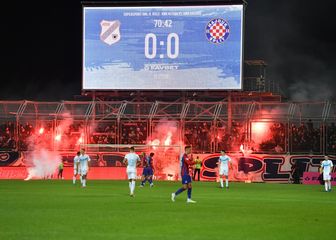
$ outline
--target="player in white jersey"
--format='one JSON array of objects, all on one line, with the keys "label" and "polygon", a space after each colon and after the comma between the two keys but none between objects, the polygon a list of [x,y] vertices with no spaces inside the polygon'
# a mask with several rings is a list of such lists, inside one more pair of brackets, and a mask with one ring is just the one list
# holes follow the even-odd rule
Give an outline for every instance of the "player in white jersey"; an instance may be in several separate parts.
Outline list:
[{"label": "player in white jersey", "polygon": [[86,182],[87,176],[89,169],[89,162],[91,161],[90,157],[86,154],[84,149],[81,149],[79,158],[80,162],[79,167],[80,165],[80,172],[82,179],[82,187],[86,187]]},{"label": "player in white jersey", "polygon": [[130,196],[133,197],[134,195],[135,184],[137,172],[136,167],[140,164],[140,160],[141,161],[139,157],[135,152],[134,147],[130,147],[130,152],[127,154],[125,155],[123,163],[127,165],[127,167],[126,172],[128,176],[130,192]]},{"label": "player in white jersey", "polygon": [[325,182],[325,190],[326,192],[330,192],[331,190],[331,174],[333,166],[333,162],[332,161],[328,159],[328,156],[324,156],[325,160],[323,160],[321,164],[320,173],[323,173],[323,179]]},{"label": "player in white jersey", "polygon": [[74,185],[76,182],[77,175],[80,175],[80,180],[82,183],[82,179],[80,173],[80,165],[79,167],[80,158],[79,160],[80,152],[79,150],[76,154],[76,157],[75,155],[73,164],[74,168],[73,183]]},{"label": "player in white jersey", "polygon": [[220,187],[223,188],[224,188],[223,183],[223,176],[225,177],[226,187],[227,190],[229,187],[228,181],[229,169],[229,165],[230,163],[230,168],[232,168],[232,162],[231,158],[227,155],[226,154],[224,150],[222,150],[221,153],[221,155],[218,160],[219,175],[220,179]]}]

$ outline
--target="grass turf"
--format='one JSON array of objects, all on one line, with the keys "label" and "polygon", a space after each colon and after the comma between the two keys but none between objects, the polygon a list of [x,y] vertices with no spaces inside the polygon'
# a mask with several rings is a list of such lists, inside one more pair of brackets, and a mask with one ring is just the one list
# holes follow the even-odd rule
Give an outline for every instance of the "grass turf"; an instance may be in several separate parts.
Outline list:
[{"label": "grass turf", "polygon": [[194,204],[186,204],[186,191],[179,195],[174,203],[170,199],[171,193],[176,191],[182,185],[178,182],[155,182],[155,187],[151,188],[147,185],[143,188],[136,187],[134,199],[129,196],[128,181],[88,181],[88,187],[82,190],[78,182],[75,186],[69,180],[13,181],[1,180],[0,185],[0,239],[35,239],[56,239],[60,240],[69,239],[88,239],[92,240],[105,239],[221,239],[319,239],[335,239],[334,226],[333,220],[336,213],[336,192],[323,193],[323,186],[294,185],[282,184],[257,184],[231,183],[229,190],[218,188],[218,183],[208,182],[194,182],[192,198],[198,202]]}]

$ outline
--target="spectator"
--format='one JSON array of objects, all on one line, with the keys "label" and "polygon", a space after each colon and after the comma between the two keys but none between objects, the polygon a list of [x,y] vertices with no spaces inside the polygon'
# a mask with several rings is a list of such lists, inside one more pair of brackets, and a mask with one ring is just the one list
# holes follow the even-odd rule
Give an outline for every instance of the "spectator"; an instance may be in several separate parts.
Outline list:
[{"label": "spectator", "polygon": [[63,162],[62,160],[58,167],[58,173],[57,178],[59,179],[63,179],[63,171],[64,165],[63,167]]},{"label": "spectator", "polygon": [[283,153],[284,151],[282,147],[278,144],[277,144],[274,149],[275,152],[278,153]]},{"label": "spectator", "polygon": [[196,174],[198,174],[198,181],[200,181],[200,173],[202,165],[202,161],[199,157],[198,155],[194,161],[195,162],[194,166],[194,170],[193,179],[194,181],[196,177]]}]

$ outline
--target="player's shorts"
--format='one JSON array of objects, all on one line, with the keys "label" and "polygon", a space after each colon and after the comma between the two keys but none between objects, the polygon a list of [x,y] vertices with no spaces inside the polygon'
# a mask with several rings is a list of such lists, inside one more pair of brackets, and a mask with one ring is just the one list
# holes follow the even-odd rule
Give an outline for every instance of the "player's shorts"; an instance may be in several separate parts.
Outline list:
[{"label": "player's shorts", "polygon": [[190,175],[183,175],[182,178],[182,184],[187,184],[192,182],[191,177]]},{"label": "player's shorts", "polygon": [[145,176],[149,176],[153,175],[153,169],[150,167],[145,167],[144,169],[143,167],[143,171],[142,175]]},{"label": "player's shorts", "polygon": [[328,174],[323,173],[323,179],[324,181],[329,180],[331,180],[331,176],[328,172]]},{"label": "player's shorts", "polygon": [[126,172],[129,180],[130,179],[136,179],[137,174],[136,169],[127,169]]},{"label": "player's shorts", "polygon": [[80,168],[79,171],[80,174],[83,175],[87,175],[88,171],[88,168]]},{"label": "player's shorts", "polygon": [[229,171],[228,168],[229,167],[220,167],[219,171],[219,175],[223,175],[228,176]]},{"label": "player's shorts", "polygon": [[74,175],[81,174],[80,169],[74,168]]}]

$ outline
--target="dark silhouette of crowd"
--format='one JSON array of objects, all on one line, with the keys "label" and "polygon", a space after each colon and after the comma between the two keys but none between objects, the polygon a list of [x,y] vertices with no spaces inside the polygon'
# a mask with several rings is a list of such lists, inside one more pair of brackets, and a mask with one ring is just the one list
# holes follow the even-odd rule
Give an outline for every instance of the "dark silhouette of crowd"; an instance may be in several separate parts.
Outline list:
[{"label": "dark silhouette of crowd", "polygon": [[306,123],[302,122],[298,124],[291,124],[291,128],[292,150],[294,152],[301,152],[320,153],[321,151],[321,133],[322,129],[317,123],[315,128],[313,123],[312,120],[308,120]]},{"label": "dark silhouette of crowd", "polygon": [[240,145],[246,142],[246,131],[242,122],[236,121],[233,120],[231,126],[231,131],[229,131],[228,126],[226,122],[219,122],[217,128],[217,143],[218,141],[217,148],[220,149],[224,149],[227,151],[239,151],[240,147]]},{"label": "dark silhouette of crowd", "polygon": [[[216,123],[208,121],[195,121],[185,122],[184,129],[184,143],[193,146],[193,152],[198,153],[208,153],[215,152],[219,149],[225,149],[228,151],[239,151],[242,144],[253,152],[258,153],[283,153],[287,152],[296,153],[322,153],[322,140],[325,140],[325,145],[327,153],[336,153],[336,126],[334,122],[323,124],[308,119],[307,121],[283,123],[285,122],[273,122],[268,125],[270,134],[267,138],[255,145],[256,139],[251,139],[247,137],[249,135],[246,122],[233,120],[229,128],[227,121],[217,121]],[[83,137],[84,133],[89,136],[84,141],[91,144],[145,144],[150,133],[147,125],[147,121],[121,121],[118,128],[117,123],[112,121],[98,122],[94,125],[85,126],[84,121],[76,121],[69,125],[63,132],[61,141],[55,143],[55,127],[51,121],[43,123],[43,125],[34,126],[31,122],[18,123],[9,121],[6,121],[0,124],[0,150],[4,151],[13,149],[28,150],[28,146],[30,142],[29,137],[37,133],[42,128],[44,129],[42,141],[46,142],[48,146],[56,146],[57,149],[64,150],[74,149],[80,143],[84,142]]]},{"label": "dark silhouette of crowd", "polygon": [[112,123],[108,122],[99,122],[97,125],[97,126],[93,131],[90,137],[90,141],[88,141],[92,144],[116,144],[117,140],[117,127],[115,122]]},{"label": "dark silhouette of crowd", "polygon": [[186,122],[185,125],[185,142],[187,145],[191,145],[193,149],[193,152],[201,152],[205,153],[210,151],[211,137],[211,122]]},{"label": "dark silhouette of crowd", "polygon": [[147,127],[147,122],[125,122],[121,123],[121,136],[120,143],[123,144],[146,144],[147,136],[148,136]]},{"label": "dark silhouette of crowd", "polygon": [[333,123],[328,123],[326,128],[327,132],[326,138],[327,146],[326,146],[328,154],[329,153],[336,153],[336,127],[335,123],[331,122]]},{"label": "dark silhouette of crowd", "polygon": [[10,122],[7,122],[0,125],[0,149],[2,150],[6,150],[13,149],[16,147],[16,143],[14,139],[14,123]]},{"label": "dark silhouette of crowd", "polygon": [[286,133],[288,126],[288,125],[278,122],[274,122],[276,123],[271,123],[269,128],[270,136],[267,136],[267,139],[261,142],[259,146],[254,146],[256,152],[269,152],[282,153],[285,151],[286,147]]}]

